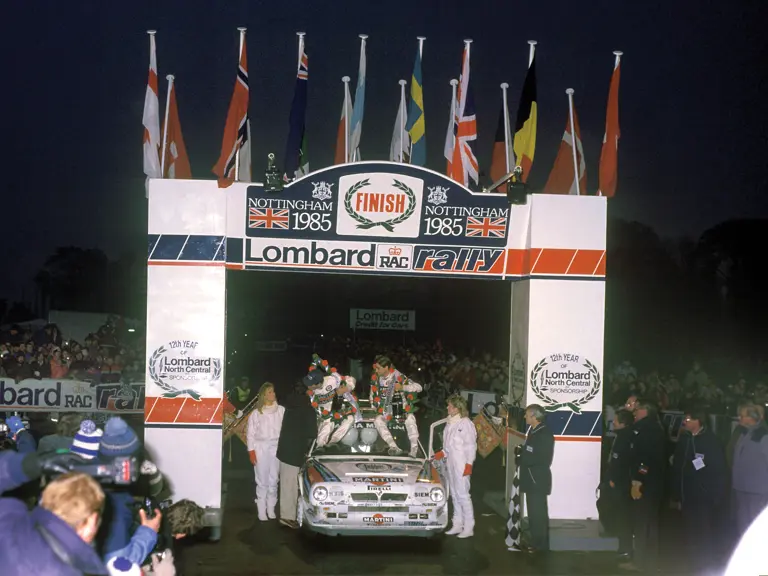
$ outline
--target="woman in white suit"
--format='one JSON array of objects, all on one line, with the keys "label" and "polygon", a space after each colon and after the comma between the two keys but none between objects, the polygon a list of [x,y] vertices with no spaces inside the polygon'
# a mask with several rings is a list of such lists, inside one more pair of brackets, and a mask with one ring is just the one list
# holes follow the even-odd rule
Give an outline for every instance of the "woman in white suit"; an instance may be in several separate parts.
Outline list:
[{"label": "woman in white suit", "polygon": [[274,385],[268,382],[262,385],[259,391],[257,403],[255,408],[249,417],[247,427],[247,446],[251,463],[254,467],[256,486],[256,501],[259,520],[263,521],[276,518],[275,509],[277,501],[279,473],[279,462],[277,458],[277,447],[285,409],[277,403]]},{"label": "woman in white suit", "polygon": [[474,423],[469,419],[466,399],[459,395],[453,395],[447,400],[448,419],[443,436],[443,449],[435,454],[435,460],[445,459],[447,481],[453,507],[452,526],[445,534],[450,535],[456,535],[460,538],[468,538],[473,536],[474,523],[474,513],[470,493],[470,481],[477,450],[477,435]]}]

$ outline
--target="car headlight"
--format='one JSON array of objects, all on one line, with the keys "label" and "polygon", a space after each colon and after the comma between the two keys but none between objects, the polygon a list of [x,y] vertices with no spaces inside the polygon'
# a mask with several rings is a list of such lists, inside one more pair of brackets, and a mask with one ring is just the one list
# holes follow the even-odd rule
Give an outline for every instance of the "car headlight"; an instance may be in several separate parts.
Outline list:
[{"label": "car headlight", "polygon": [[436,502],[440,502],[444,500],[445,496],[444,490],[440,487],[436,487],[431,490],[429,494],[431,501]]},{"label": "car headlight", "polygon": [[328,489],[322,486],[318,486],[313,489],[312,496],[316,501],[321,502],[328,498]]}]

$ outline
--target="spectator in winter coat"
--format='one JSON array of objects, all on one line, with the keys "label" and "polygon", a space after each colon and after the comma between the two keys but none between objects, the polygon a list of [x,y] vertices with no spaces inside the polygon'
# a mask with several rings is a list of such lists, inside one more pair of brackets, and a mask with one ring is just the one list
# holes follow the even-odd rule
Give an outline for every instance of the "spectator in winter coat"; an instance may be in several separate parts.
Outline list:
[{"label": "spectator in winter coat", "polygon": [[[98,483],[89,476],[78,473],[67,473],[48,484],[42,494],[40,505],[30,512],[21,500],[10,498],[0,498],[0,524],[6,528],[0,541],[0,554],[3,576],[19,576],[42,575],[73,576],[81,574],[107,575],[106,568],[91,545],[97,533],[105,495]],[[5,493],[41,476],[41,459],[34,453],[25,454],[4,450],[0,455],[0,492]]]},{"label": "spectator in winter coat", "polygon": [[53,452],[57,450],[69,450],[82,422],[82,414],[74,413],[61,414],[56,425],[56,433],[44,436],[40,439],[37,450],[41,454]]},{"label": "spectator in winter coat", "polygon": [[721,505],[727,493],[728,468],[726,463],[724,450],[717,435],[709,429],[707,415],[702,409],[693,409],[686,414],[683,421],[684,432],[679,436],[672,462],[671,487],[671,496],[674,508],[681,509],[689,552],[688,557],[694,568],[704,570],[717,564],[717,546],[720,539],[716,531],[721,519]]},{"label": "spectator in winter coat", "polygon": [[732,493],[739,533],[743,534],[754,520],[768,504],[768,430],[761,422],[761,413],[755,405],[748,404],[740,407],[739,414],[739,423],[743,430],[741,437],[737,440],[734,449],[732,475]]}]

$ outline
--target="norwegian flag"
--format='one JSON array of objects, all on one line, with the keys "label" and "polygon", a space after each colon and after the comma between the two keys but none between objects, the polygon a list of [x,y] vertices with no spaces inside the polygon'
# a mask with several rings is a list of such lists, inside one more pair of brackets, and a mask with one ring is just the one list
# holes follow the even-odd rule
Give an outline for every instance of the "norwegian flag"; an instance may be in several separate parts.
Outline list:
[{"label": "norwegian flag", "polygon": [[507,219],[503,217],[499,218],[485,217],[479,218],[467,217],[466,237],[488,237],[505,238]]},{"label": "norwegian flag", "polygon": [[219,187],[227,187],[233,183],[235,179],[237,153],[240,152],[238,180],[247,182],[251,181],[250,142],[250,125],[248,113],[249,99],[249,91],[246,44],[243,30],[241,37],[241,47],[236,82],[226,121],[221,154],[219,159],[212,171],[219,177]]},{"label": "norwegian flag", "polygon": [[479,168],[477,157],[474,150],[477,137],[477,127],[473,96],[470,87],[470,43],[466,41],[463,56],[462,70],[458,86],[454,130],[455,138],[451,168],[451,178],[467,187],[471,178],[477,184],[479,180]]},{"label": "norwegian flag", "polygon": [[253,208],[249,208],[249,228],[259,228],[272,229],[276,228],[289,230],[289,219],[290,213],[289,209],[275,209],[269,208],[265,209]]},{"label": "norwegian flag", "polygon": [[150,31],[150,60],[142,123],[144,127],[143,144],[143,170],[148,178],[162,178],[159,153],[160,149],[160,116],[158,94],[158,84],[155,37],[154,31]]}]

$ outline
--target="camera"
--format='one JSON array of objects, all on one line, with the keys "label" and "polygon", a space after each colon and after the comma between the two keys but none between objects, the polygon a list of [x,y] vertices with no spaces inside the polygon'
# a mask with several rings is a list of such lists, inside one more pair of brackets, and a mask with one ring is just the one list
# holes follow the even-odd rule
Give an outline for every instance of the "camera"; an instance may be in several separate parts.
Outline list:
[{"label": "camera", "polygon": [[39,459],[42,471],[42,475],[49,479],[53,479],[62,474],[70,472],[77,472],[87,474],[102,484],[109,485],[130,485],[137,481],[139,474],[139,467],[137,459],[132,456],[117,457],[107,462],[92,462],[84,460],[80,456],[66,452],[58,452],[48,456],[40,456]]}]

